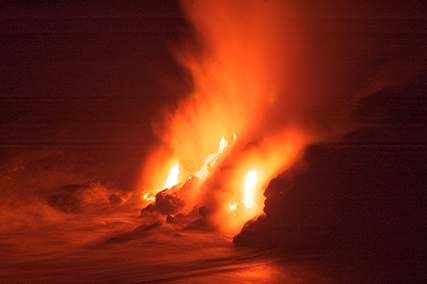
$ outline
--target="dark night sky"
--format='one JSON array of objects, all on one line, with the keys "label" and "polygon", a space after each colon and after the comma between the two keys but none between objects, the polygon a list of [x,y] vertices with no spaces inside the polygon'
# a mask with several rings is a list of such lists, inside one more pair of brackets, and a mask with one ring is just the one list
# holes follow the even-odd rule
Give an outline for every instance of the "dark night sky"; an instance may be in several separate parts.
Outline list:
[{"label": "dark night sky", "polygon": [[[177,98],[186,94],[191,89],[190,76],[174,60],[169,48],[179,43],[190,34],[191,29],[183,14],[177,1],[126,1],[119,4],[113,1],[65,3],[26,1],[10,1],[0,7],[0,143],[2,152],[7,152],[11,146],[88,146],[95,148],[102,146],[125,146],[134,149],[146,149],[154,139],[150,123],[164,105],[173,105]],[[305,24],[309,33],[308,50],[313,59],[309,78],[333,82],[338,69],[348,73],[343,88],[350,96],[359,90],[379,91],[383,88],[398,86],[426,73],[427,22],[425,10],[422,1],[383,3],[324,1],[313,3],[308,1],[302,4],[305,14]],[[303,80],[302,84],[311,84],[304,78],[297,78]]]},{"label": "dark night sky", "polygon": [[187,25],[180,12],[178,4],[170,1],[155,2],[151,1],[128,2],[117,5],[112,2],[88,3],[84,2],[72,4],[25,1],[17,3],[11,1],[0,8],[0,59],[0,91],[1,95],[0,114],[1,143],[8,145],[44,144],[147,143],[151,140],[150,121],[161,105],[172,103],[177,94],[182,93],[186,87],[180,80],[182,72],[169,53],[168,45],[174,44]]},{"label": "dark night sky", "polygon": [[[7,145],[72,143],[146,143],[151,140],[150,121],[161,105],[172,103],[177,96],[184,94],[189,87],[183,71],[175,62],[168,49],[171,44],[177,43],[181,34],[189,29],[176,1],[128,1],[119,4],[113,1],[67,3],[24,1],[9,1],[0,8],[0,91],[1,95],[0,114],[0,142]],[[385,60],[394,59],[406,52],[406,47],[419,48],[426,45],[422,40],[426,21],[422,1],[402,2],[387,5],[365,3],[346,5],[338,1],[306,4],[309,29],[320,38],[333,39],[335,34],[356,33],[363,37],[377,38],[389,48]],[[350,43],[346,48],[351,52],[353,47]]]},{"label": "dark night sky", "polygon": [[[154,139],[151,128],[151,121],[163,106],[172,104],[191,88],[189,77],[174,60],[169,47],[177,44],[190,29],[176,1],[127,1],[119,3],[112,1],[67,3],[24,1],[10,1],[0,7],[0,144],[6,152],[13,146],[37,145],[82,146],[122,146],[145,149]],[[421,1],[387,4],[348,1],[351,5],[344,4],[340,1],[306,3],[307,26],[311,33],[313,56],[319,73],[327,71],[332,64],[345,66],[353,71],[345,83],[350,85],[349,90],[365,87],[371,76],[376,73],[381,74],[380,68],[397,67],[395,72],[390,75],[385,71],[386,85],[411,76],[412,69],[417,74],[426,67],[426,14]],[[328,56],[333,56],[336,60],[331,63]],[[364,56],[352,57],[359,54],[359,48]],[[408,62],[409,68],[400,68]],[[372,43],[374,48],[363,43]]]}]

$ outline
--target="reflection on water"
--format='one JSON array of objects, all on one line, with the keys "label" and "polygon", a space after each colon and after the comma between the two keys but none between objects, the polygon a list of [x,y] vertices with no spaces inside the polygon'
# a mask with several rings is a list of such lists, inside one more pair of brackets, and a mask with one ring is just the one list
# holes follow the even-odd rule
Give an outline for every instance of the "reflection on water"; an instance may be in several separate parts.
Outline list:
[{"label": "reflection on water", "polygon": [[212,281],[239,279],[251,282],[258,279],[272,279],[287,276],[273,265],[270,260],[258,252],[236,249],[232,244],[232,236],[210,233],[183,231],[166,224],[158,223],[154,219],[138,217],[142,206],[131,187],[127,188],[121,180],[130,179],[119,162],[125,160],[132,164],[124,150],[115,154],[99,151],[92,152],[88,149],[67,150],[53,149],[6,149],[9,154],[1,163],[0,222],[1,278],[5,283],[22,282],[44,283],[79,282],[131,282],[168,281],[175,282],[202,279]]},{"label": "reflection on water", "polygon": [[[1,264],[3,281],[9,283],[30,281],[34,283],[88,282],[141,283],[157,282],[186,283],[210,283],[227,282],[252,283],[257,282],[266,283],[316,283],[328,281],[327,277],[318,268],[312,258],[290,258],[279,263],[277,258],[256,251],[237,249],[231,245],[231,238],[211,233],[181,232],[177,234],[170,228],[159,228],[145,234],[136,233],[133,239],[111,242],[106,241],[106,235],[122,234],[123,227],[132,227],[117,223],[100,226],[74,228],[65,224],[31,232],[20,232],[13,235],[2,235],[0,242],[3,253]],[[85,242],[79,242],[79,238],[89,240]],[[120,232],[115,230],[121,226]]]},{"label": "reflection on water", "polygon": [[2,278],[6,283],[31,281],[36,283],[85,282],[116,282],[116,283],[161,281],[179,283],[192,283],[225,281],[230,282],[236,280],[242,283],[287,281],[289,283],[297,283],[301,280],[321,279],[321,275],[311,274],[309,265],[302,270],[293,260],[288,264],[280,265],[272,258],[261,252],[238,249],[232,246],[231,237],[212,233],[180,231],[168,226],[142,226],[147,229],[138,229],[142,220],[129,216],[119,220],[111,217],[77,216],[68,218],[57,224],[42,226],[35,229],[18,230],[13,233],[1,235],[0,244],[3,256],[0,261]]},{"label": "reflection on water", "polygon": [[129,187],[120,182],[120,178],[129,179],[128,174],[112,171],[119,164],[110,162],[133,156],[122,153],[115,158],[106,154],[96,158],[90,151],[74,153],[49,150],[22,151],[22,149],[4,158],[0,166],[0,214],[0,268],[1,282],[8,283],[143,283],[158,282],[181,283],[257,283],[369,283],[376,279],[396,279],[395,275],[390,274],[391,269],[375,266],[375,260],[367,260],[355,253],[356,257],[351,257],[346,253],[329,253],[321,255],[299,254],[280,254],[274,251],[260,251],[233,247],[232,236],[218,233],[183,230],[150,217],[138,217],[142,206]]}]

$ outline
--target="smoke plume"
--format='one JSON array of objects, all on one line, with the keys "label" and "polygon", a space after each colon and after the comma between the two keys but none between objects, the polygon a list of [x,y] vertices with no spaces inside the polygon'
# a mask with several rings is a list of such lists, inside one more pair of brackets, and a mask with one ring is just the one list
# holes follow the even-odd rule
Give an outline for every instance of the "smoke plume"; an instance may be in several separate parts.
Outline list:
[{"label": "smoke plume", "polygon": [[[205,157],[215,152],[222,137],[232,142],[234,133],[237,138],[217,162],[208,179],[193,195],[200,195],[197,199],[200,205],[210,205],[218,213],[227,201],[235,199],[245,171],[256,169],[262,173],[260,187],[274,176],[294,163],[307,145],[311,143],[339,138],[354,127],[349,115],[358,98],[369,93],[383,76],[388,66],[402,66],[397,63],[390,63],[406,51],[402,43],[406,40],[397,36],[385,39],[376,37],[375,32],[393,31],[397,24],[392,20],[399,17],[395,9],[384,11],[382,6],[353,3],[330,5],[323,0],[315,4],[302,1],[181,1],[182,8],[193,28],[193,38],[173,50],[177,60],[191,73],[193,90],[179,101],[176,108],[165,111],[161,120],[154,123],[154,132],[162,142],[162,149],[154,151],[150,161],[164,160],[165,155],[180,163],[180,167],[190,175],[202,167]],[[378,21],[373,17],[378,12],[391,21]],[[258,213],[262,208],[262,200],[258,200]]]}]

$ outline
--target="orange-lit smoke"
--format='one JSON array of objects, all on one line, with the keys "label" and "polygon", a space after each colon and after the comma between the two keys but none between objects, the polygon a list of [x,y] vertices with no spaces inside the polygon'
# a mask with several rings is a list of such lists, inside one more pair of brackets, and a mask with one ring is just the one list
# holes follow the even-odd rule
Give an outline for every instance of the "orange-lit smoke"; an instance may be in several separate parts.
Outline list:
[{"label": "orange-lit smoke", "polygon": [[[221,221],[242,203],[247,205],[248,214],[241,214],[241,220],[232,226],[241,226],[247,219],[261,212],[263,207],[262,186],[280,171],[294,163],[306,145],[330,135],[332,131],[328,124],[328,119],[336,114],[338,107],[326,110],[322,95],[316,96],[306,71],[311,69],[306,47],[305,25],[301,7],[292,1],[260,1],[205,0],[201,1],[181,1],[183,10],[193,26],[199,45],[184,44],[174,50],[177,59],[192,73],[194,91],[179,101],[176,109],[165,111],[163,119],[154,123],[154,131],[163,143],[162,150],[153,153],[150,163],[171,164],[171,160],[178,161],[188,175],[203,172],[203,179],[206,175],[202,165],[208,155],[215,152],[222,137],[231,142],[234,132],[238,137],[231,146],[220,148],[217,153],[222,153],[204,183],[192,194],[198,204],[211,207],[216,213],[215,226],[230,228]],[[251,189],[257,192],[249,197],[241,192],[242,178],[246,179],[249,170],[257,174]],[[157,180],[150,185],[157,189],[165,180]],[[148,165],[150,169],[162,167]]]},{"label": "orange-lit smoke", "polygon": [[201,51],[189,44],[175,51],[177,59],[190,70],[193,77],[194,91],[181,101],[175,111],[166,113],[163,123],[155,125],[155,132],[179,157],[184,168],[201,168],[205,159],[217,146],[223,136],[230,142],[232,133],[236,133],[242,148],[249,140],[261,138],[260,133],[278,126],[265,124],[268,114],[279,109],[281,91],[286,83],[287,73],[293,73],[298,63],[294,58],[300,58],[300,36],[293,31],[299,18],[294,15],[299,12],[292,6],[286,7],[281,3],[266,3],[262,1],[182,1],[183,8],[189,18],[193,23],[202,47]]}]

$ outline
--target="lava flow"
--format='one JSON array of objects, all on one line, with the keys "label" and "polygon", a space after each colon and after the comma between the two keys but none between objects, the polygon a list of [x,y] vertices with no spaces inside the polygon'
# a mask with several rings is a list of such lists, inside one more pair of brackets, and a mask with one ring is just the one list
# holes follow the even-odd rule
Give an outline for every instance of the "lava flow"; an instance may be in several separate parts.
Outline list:
[{"label": "lava flow", "polygon": [[244,194],[244,198],[243,202],[247,208],[252,208],[254,205],[254,197],[256,189],[257,174],[258,173],[254,170],[248,172],[246,179]]},{"label": "lava flow", "polygon": [[[263,189],[271,178],[292,165],[298,158],[306,145],[324,138],[333,132],[328,124],[329,117],[336,117],[338,109],[326,109],[322,88],[311,87],[301,82],[305,75],[310,76],[309,54],[304,46],[304,26],[301,7],[292,1],[182,1],[181,6],[194,28],[194,40],[184,43],[173,50],[177,59],[192,75],[193,91],[179,100],[175,109],[166,109],[153,124],[154,134],[161,140],[147,159],[141,187],[142,197],[147,203],[155,201],[155,206],[171,220],[178,215],[201,217],[210,228],[236,232],[249,219],[262,212],[264,199]],[[179,162],[179,178],[172,184],[164,182],[169,168]],[[316,126],[321,120],[323,131]],[[188,223],[195,219],[187,219]]]}]

